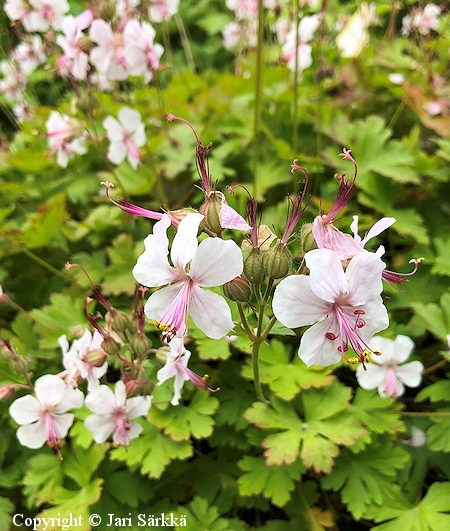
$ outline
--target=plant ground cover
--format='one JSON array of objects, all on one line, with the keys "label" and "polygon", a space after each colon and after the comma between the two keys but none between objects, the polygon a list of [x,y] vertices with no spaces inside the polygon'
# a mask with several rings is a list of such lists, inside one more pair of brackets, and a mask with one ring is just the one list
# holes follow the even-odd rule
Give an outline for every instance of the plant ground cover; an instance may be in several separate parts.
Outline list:
[{"label": "plant ground cover", "polygon": [[6,0],[1,12],[0,129],[0,529],[140,529],[159,527],[164,512],[164,528],[196,531],[443,530],[450,528],[450,230],[450,101],[449,82],[450,20],[446,3],[312,1],[195,0],[163,1]]}]

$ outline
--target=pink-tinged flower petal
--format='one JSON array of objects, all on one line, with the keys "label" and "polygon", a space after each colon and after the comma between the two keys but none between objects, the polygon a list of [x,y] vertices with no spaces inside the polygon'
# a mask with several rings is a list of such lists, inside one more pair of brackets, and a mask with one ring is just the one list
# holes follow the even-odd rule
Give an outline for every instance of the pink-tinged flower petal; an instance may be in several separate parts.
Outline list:
[{"label": "pink-tinged flower petal", "polygon": [[131,141],[135,146],[139,147],[144,146],[147,140],[145,132],[145,125],[141,122],[131,137]]},{"label": "pink-tinged flower petal", "polygon": [[323,321],[316,323],[307,330],[302,337],[298,355],[307,366],[315,365],[326,366],[337,363],[340,361],[342,355],[337,349],[336,341],[331,340],[326,337],[327,332],[337,335],[339,331],[336,321],[330,318],[328,318]]},{"label": "pink-tinged flower petal", "polygon": [[190,268],[189,275],[196,284],[203,287],[211,287],[223,285],[241,274],[243,269],[243,262],[242,253],[239,247],[231,240],[226,241],[219,238],[208,238],[200,243],[197,251],[192,260]]},{"label": "pink-tinged flower petal", "polygon": [[357,215],[354,215],[353,217],[353,221],[350,226],[350,228],[354,235],[354,240],[359,243],[360,241],[361,243],[361,238],[358,233],[358,227],[359,219]]},{"label": "pink-tinged flower petal", "polygon": [[86,397],[85,404],[92,412],[98,415],[107,415],[113,412],[117,404],[115,396],[113,391],[109,387],[105,385],[101,385],[98,390],[90,394]]},{"label": "pink-tinged flower petal", "polygon": [[281,281],[276,288],[273,300],[273,310],[276,317],[283,325],[289,328],[297,328],[301,326],[309,325],[326,318],[330,310],[330,304],[316,296],[311,290],[309,277],[302,275],[295,275],[287,277]]},{"label": "pink-tinged flower petal", "polygon": [[60,402],[67,388],[66,384],[62,379],[55,375],[44,375],[36,380],[35,385],[35,391],[36,397],[44,406],[55,406]]},{"label": "pink-tinged flower petal", "polygon": [[217,294],[200,288],[194,284],[191,291],[190,313],[197,328],[203,331],[207,337],[214,339],[219,339],[226,335],[234,326],[231,316],[230,308],[224,298]]},{"label": "pink-tinged flower petal", "polygon": [[321,216],[315,218],[312,231],[319,249],[329,249],[334,251],[339,256],[340,260],[345,260],[350,258],[359,253],[364,251],[363,247],[353,238],[351,236],[340,231],[330,223],[324,223]]},{"label": "pink-tinged flower petal", "polygon": [[167,257],[167,248],[164,242],[151,233],[144,241],[145,247],[145,252],[138,258],[137,262],[132,271],[133,275],[138,283],[150,287],[156,287],[166,285],[179,280],[180,273],[170,266]]},{"label": "pink-tinged flower petal", "polygon": [[348,282],[348,287],[346,291],[349,293],[348,303],[355,306],[363,304],[369,299],[381,293],[382,289],[382,279],[381,274],[386,265],[379,257],[372,253],[365,252],[358,254],[352,258],[345,274]]},{"label": "pink-tinged flower petal", "polygon": [[114,442],[116,445],[127,446],[129,445],[129,441],[133,439],[138,437],[143,430],[143,427],[139,424],[133,421],[129,421],[128,429],[123,433],[118,430],[115,431],[114,438]]},{"label": "pink-tinged flower petal", "polygon": [[395,377],[395,373],[391,367],[387,371],[385,381],[378,386],[378,391],[380,396],[383,397],[389,396],[396,397],[403,395],[405,388],[402,382]]},{"label": "pink-tinged flower petal", "polygon": [[245,219],[232,208],[228,204],[224,203],[221,208],[219,216],[220,218],[220,224],[222,228],[228,228],[237,230],[246,231],[251,230],[251,227],[246,223]]},{"label": "pink-tinged flower petal", "polygon": [[310,270],[310,286],[312,291],[320,298],[328,302],[333,303],[342,297],[347,291],[347,280],[339,257],[334,251],[327,249],[318,249],[307,252],[305,256],[306,265]]},{"label": "pink-tinged flower petal", "polygon": [[114,418],[103,415],[94,414],[87,417],[84,422],[86,427],[93,435],[96,443],[101,443],[105,442],[108,438],[114,431],[116,427],[116,423]]},{"label": "pink-tinged flower petal", "polygon": [[62,439],[63,439],[67,436],[68,432],[72,425],[74,420],[74,414],[64,413],[66,414],[52,415],[52,420]]},{"label": "pink-tinged flower petal", "polygon": [[45,424],[43,420],[32,424],[27,424],[19,427],[17,431],[17,437],[20,443],[24,446],[34,449],[38,449],[42,447],[45,443],[47,439],[47,436]]},{"label": "pink-tinged flower petal", "polygon": [[71,387],[66,385],[66,389],[63,396],[55,408],[55,413],[59,414],[64,413],[70,409],[77,409],[82,407],[84,400],[84,396],[82,392],[78,389],[74,389]]},{"label": "pink-tinged flower petal", "polygon": [[154,225],[153,229],[153,233],[156,238],[160,241],[163,246],[165,250],[165,254],[168,255],[168,247],[169,241],[167,235],[167,230],[170,226],[172,221],[169,215],[163,214],[160,220]]},{"label": "pink-tinged flower petal", "polygon": [[95,19],[92,23],[89,33],[90,39],[99,45],[106,47],[109,43],[113,44],[114,40],[113,33],[111,27],[102,19]]},{"label": "pink-tinged flower petal", "polygon": [[415,361],[399,366],[395,369],[396,374],[400,381],[406,385],[406,386],[414,388],[419,386],[422,380],[422,373],[424,369],[424,365],[418,361]]},{"label": "pink-tinged flower petal", "polygon": [[126,416],[131,419],[140,416],[145,416],[148,414],[151,404],[151,397],[147,396],[136,396],[138,397],[129,398],[127,401],[126,412]]},{"label": "pink-tinged flower petal", "polygon": [[87,29],[93,20],[93,15],[92,11],[88,10],[85,10],[79,15],[75,18],[77,28],[81,31],[82,30]]},{"label": "pink-tinged flower petal", "polygon": [[200,223],[204,217],[202,214],[192,213],[183,218],[178,227],[177,233],[173,241],[171,252],[172,261],[175,267],[180,271],[184,271],[185,267],[192,259],[197,251],[198,245],[197,234]]},{"label": "pink-tinged flower petal", "polygon": [[365,324],[359,331],[360,335],[365,341],[369,341],[375,333],[377,333],[385,329],[389,326],[389,320],[386,308],[383,303],[381,296],[377,296],[368,300],[365,304],[360,307],[354,307],[347,313],[354,315],[354,310],[363,309],[365,313],[360,317],[364,320]]},{"label": "pink-tinged flower petal", "polygon": [[125,405],[127,398],[126,393],[126,389],[125,385],[123,381],[120,380],[116,382],[115,387],[115,395],[116,403],[119,408],[123,408]]},{"label": "pink-tinged flower petal", "polygon": [[118,113],[118,117],[120,121],[128,132],[131,133],[137,130],[137,129],[141,123],[141,114],[137,110],[131,109],[127,107],[122,107]]},{"label": "pink-tinged flower petal", "polygon": [[35,397],[31,395],[26,395],[15,400],[11,405],[9,409],[9,413],[14,420],[19,424],[25,424],[34,422],[38,421],[41,417],[42,409],[41,405]]},{"label": "pink-tinged flower petal", "polygon": [[152,294],[147,301],[144,308],[145,314],[149,319],[160,321],[168,309],[173,303],[182,288],[183,282],[178,282],[160,289]]},{"label": "pink-tinged flower petal", "polygon": [[[358,365],[356,372],[356,376],[358,383],[360,387],[366,390],[371,390],[376,388],[384,383],[386,376],[387,371],[385,367],[370,363],[366,367],[366,371],[362,365]],[[377,358],[375,356],[371,359],[375,360]]]},{"label": "pink-tinged flower petal", "polygon": [[376,236],[377,236],[392,225],[397,219],[390,217],[388,218],[383,218],[375,223],[368,232],[361,242],[363,247],[367,241]]}]

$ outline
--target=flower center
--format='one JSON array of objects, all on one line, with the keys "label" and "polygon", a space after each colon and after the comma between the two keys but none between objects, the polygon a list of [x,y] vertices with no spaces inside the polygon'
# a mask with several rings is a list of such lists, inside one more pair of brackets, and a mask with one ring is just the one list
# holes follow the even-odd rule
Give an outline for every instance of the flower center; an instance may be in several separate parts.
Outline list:
[{"label": "flower center", "polygon": [[56,426],[50,411],[47,408],[44,413],[44,420],[46,429],[46,433],[47,441],[50,447],[54,448],[58,447],[60,442],[62,438],[57,427]]},{"label": "flower center", "polygon": [[190,296],[192,284],[192,280],[188,277],[182,284],[176,296],[160,320],[154,320],[154,324],[163,331],[162,338],[165,341],[169,343],[175,336],[178,331],[181,327],[183,334],[186,327],[187,327],[189,311]]}]

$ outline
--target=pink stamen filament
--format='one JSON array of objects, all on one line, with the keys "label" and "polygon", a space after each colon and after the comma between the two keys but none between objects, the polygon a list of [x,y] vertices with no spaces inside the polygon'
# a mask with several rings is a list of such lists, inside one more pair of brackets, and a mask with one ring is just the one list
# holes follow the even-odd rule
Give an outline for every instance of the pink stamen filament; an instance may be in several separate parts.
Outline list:
[{"label": "pink stamen filament", "polygon": [[340,338],[340,346],[337,348],[347,362],[347,359],[344,353],[348,348],[349,344],[355,352],[359,354],[360,360],[362,361],[366,350],[372,352],[372,350],[361,337],[356,329],[362,328],[365,324],[365,321],[357,314],[354,325],[350,322],[348,317],[338,305],[333,305],[333,310],[338,322],[340,334],[332,338],[333,334],[329,332],[325,335],[328,339],[332,340]]},{"label": "pink stamen filament", "polygon": [[177,365],[177,368],[181,370],[197,388],[208,390],[211,392],[217,392],[221,388],[211,389],[207,384],[209,377],[206,375],[202,378],[186,367],[179,361],[176,361]]},{"label": "pink stamen filament", "polygon": [[192,284],[192,280],[188,279],[183,282],[181,287],[172,303],[159,321],[154,321],[157,327],[163,330],[162,339],[170,342],[175,336],[179,329],[183,327],[183,325],[187,325],[189,312],[190,293]]},{"label": "pink stamen filament", "polygon": [[44,420],[46,429],[46,433],[47,441],[50,447],[54,448],[58,447],[60,442],[62,438],[49,411],[47,409],[44,414]]},{"label": "pink stamen filament", "polygon": [[114,412],[116,419],[116,428],[115,432],[114,439],[115,444],[122,445],[129,445],[129,438],[128,433],[131,428],[131,423],[130,419],[129,419],[124,416],[124,411],[120,408]]}]

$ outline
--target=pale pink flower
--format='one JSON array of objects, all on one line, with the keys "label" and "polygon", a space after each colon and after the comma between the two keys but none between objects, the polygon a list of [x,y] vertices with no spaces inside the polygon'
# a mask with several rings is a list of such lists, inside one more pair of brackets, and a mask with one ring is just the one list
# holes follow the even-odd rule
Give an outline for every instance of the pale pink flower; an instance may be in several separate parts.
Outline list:
[{"label": "pale pink flower", "polygon": [[119,18],[126,17],[130,18],[135,15],[136,8],[140,5],[140,0],[117,0],[116,9],[116,13]]},{"label": "pale pink flower", "polygon": [[0,81],[0,93],[12,101],[20,101],[23,97],[23,92],[25,88],[27,80],[27,76],[25,74],[20,68],[16,62],[10,61],[0,61],[0,70],[3,76],[3,77]]},{"label": "pale pink flower", "polygon": [[[320,24],[321,18],[320,14],[310,16],[306,16],[302,18],[298,26],[298,41],[299,43],[297,55],[297,66],[299,75],[304,70],[308,68],[312,65],[312,48],[309,43],[313,38],[315,32]],[[287,63],[288,67],[291,71],[295,71],[296,45],[296,40],[297,26],[293,23],[289,32],[286,36],[285,42],[282,48],[283,58]]]},{"label": "pale pink flower", "polygon": [[238,20],[254,20],[257,18],[258,6],[258,0],[226,0],[226,7],[232,11],[233,11],[235,15]]},{"label": "pale pink flower", "polygon": [[141,116],[139,112],[130,108],[124,107],[118,113],[119,121],[110,116],[104,120],[103,126],[106,130],[110,145],[108,149],[107,158],[114,164],[119,164],[126,159],[135,170],[140,162],[140,152],[139,147],[141,147],[146,143],[145,126],[141,120]]},{"label": "pale pink flower", "polygon": [[62,115],[56,111],[52,111],[46,123],[47,137],[48,143],[51,150],[49,154],[52,157],[56,152],[58,165],[64,168],[66,167],[70,158],[75,154],[84,154],[88,151],[85,144],[85,140],[81,135],[82,131],[82,127],[80,123],[66,115]]},{"label": "pale pink flower", "polygon": [[317,249],[306,253],[305,259],[311,275],[296,275],[285,278],[276,288],[273,303],[274,314],[282,324],[290,328],[312,325],[302,337],[299,352],[300,358],[309,366],[314,364],[324,366],[337,363],[349,347],[355,351],[359,361],[363,362],[369,350],[368,342],[375,333],[386,328],[388,324],[387,312],[380,296],[382,290],[381,275],[385,265],[377,256],[371,253],[360,253],[351,260],[345,272],[337,254],[329,249]]},{"label": "pale pink flower", "polygon": [[127,60],[125,52],[125,47],[124,34],[118,31],[114,32],[106,21],[101,19],[97,19],[92,22],[90,29],[89,38],[98,45],[92,50],[90,55],[91,61],[97,69],[99,73],[105,75],[107,79],[111,81],[118,80],[123,80],[127,78],[129,74],[127,70]]},{"label": "pale pink flower", "polygon": [[187,367],[188,362],[191,356],[191,352],[185,349],[182,338],[174,338],[169,345],[170,350],[167,351],[166,365],[157,372],[158,386],[170,378],[174,378],[174,395],[171,401],[171,405],[178,405],[181,397],[181,390],[185,382],[190,380],[196,387],[214,392],[218,390],[209,388],[207,384],[208,378],[201,378]]},{"label": "pale pink flower", "polygon": [[94,414],[87,417],[85,421],[85,425],[92,433],[96,442],[101,443],[105,442],[111,434],[114,434],[113,440],[116,445],[128,446],[131,440],[137,438],[144,428],[141,425],[132,420],[137,417],[147,415],[151,405],[151,397],[147,396],[138,396],[127,399],[125,385],[122,381],[118,381],[115,385],[115,393],[107,385],[101,385],[98,389],[91,393],[86,398],[86,405]]},{"label": "pale pink flower", "polygon": [[151,22],[158,23],[164,21],[168,21],[178,12],[179,0],[151,0],[148,10],[148,17]]},{"label": "pale pink flower", "polygon": [[392,73],[388,75],[388,78],[393,84],[400,85],[405,81],[405,76],[401,73]]},{"label": "pale pink flower", "polygon": [[45,61],[46,57],[43,50],[43,44],[40,36],[34,35],[31,40],[31,42],[23,42],[17,46],[12,55],[18,64],[21,70],[27,75],[31,74],[37,67]]},{"label": "pale pink flower", "polygon": [[431,30],[436,31],[439,26],[439,16],[442,8],[432,3],[426,5],[423,9],[417,8],[413,8],[412,16],[410,15],[405,16],[402,21],[402,28],[401,33],[404,35],[409,35],[412,30],[416,30],[421,34],[425,36],[429,34]]},{"label": "pale pink flower", "polygon": [[234,326],[228,304],[220,295],[204,289],[224,284],[242,273],[243,265],[242,253],[238,246],[231,240],[226,241],[219,238],[207,238],[199,244],[197,238],[198,229],[203,216],[193,213],[187,215],[180,223],[172,245],[170,255],[173,266],[168,261],[168,247],[169,243],[166,233],[172,219],[166,215],[154,225],[154,232],[145,239],[145,252],[139,258],[133,270],[134,277],[140,284],[150,287],[166,286],[151,295],[145,306],[145,314],[157,324],[164,332],[164,336],[170,340],[176,335],[185,335],[188,324],[188,316],[191,315],[196,326],[210,338],[219,339],[228,333]]},{"label": "pale pink flower", "polygon": [[241,25],[235,21],[229,23],[222,29],[223,41],[223,45],[225,49],[230,50],[236,48],[240,41],[241,37]]},{"label": "pale pink flower", "polygon": [[84,79],[89,68],[88,63],[89,55],[82,50],[80,43],[80,39],[85,35],[81,32],[91,24],[93,15],[91,11],[86,11],[77,17],[68,16],[64,18],[62,25],[63,35],[58,35],[56,39],[57,44],[64,50],[64,56],[58,60],[60,64],[64,64],[65,68],[77,79]]},{"label": "pale pink flower", "polygon": [[403,335],[399,335],[393,340],[379,336],[373,337],[370,342],[370,346],[373,353],[370,354],[371,362],[366,367],[366,371],[362,366],[358,367],[356,374],[359,385],[364,389],[369,390],[377,388],[381,397],[389,396],[394,397],[400,396],[405,392],[405,387],[418,387],[422,379],[421,374],[424,369],[423,363],[416,361],[408,363],[404,363],[409,357],[414,347],[414,342],[408,337]]},{"label": "pale pink flower", "polygon": [[55,375],[44,375],[35,381],[35,396],[28,395],[17,399],[11,405],[9,411],[11,416],[20,426],[17,431],[17,437],[22,445],[34,449],[41,448],[46,441],[52,448],[57,448],[62,440],[66,437],[69,430],[73,423],[74,415],[67,413],[68,410],[82,407],[84,397],[82,392],[67,385],[62,379]]},{"label": "pale pink flower", "polygon": [[[91,392],[95,390],[99,387],[99,379],[106,373],[108,366],[106,360],[106,354],[102,348],[103,337],[96,329],[93,335],[86,329],[83,335],[79,340],[74,340],[69,350],[69,344],[65,335],[61,336],[58,340],[62,350],[63,356],[63,364],[67,371],[66,382],[70,385],[77,387],[78,379],[80,378],[88,381],[88,391]],[[105,362],[100,366],[96,366],[86,360],[86,356],[92,351],[98,351],[105,356]]]},{"label": "pale pink flower", "polygon": [[62,29],[61,28],[64,16],[69,10],[69,5],[67,0],[29,0],[29,4],[35,9],[28,15],[28,24],[32,31],[45,32],[52,28],[56,30]]},{"label": "pale pink flower", "polygon": [[441,113],[446,107],[445,103],[443,101],[439,100],[433,100],[435,101],[430,101],[423,104],[423,109],[427,111],[430,116],[435,116]]},{"label": "pale pink flower", "polygon": [[153,27],[148,23],[141,23],[136,20],[131,20],[126,25],[124,30],[125,50],[129,71],[131,75],[138,75],[145,74],[147,83],[152,78],[154,70],[158,70],[160,66],[160,59],[165,49],[159,44],[154,42],[156,33]]},{"label": "pale pink flower", "polygon": [[31,6],[23,0],[7,0],[4,6],[4,9],[9,19],[13,21],[20,21],[24,26],[27,31],[34,31],[30,24],[30,14],[32,10]]}]

